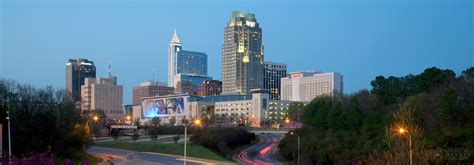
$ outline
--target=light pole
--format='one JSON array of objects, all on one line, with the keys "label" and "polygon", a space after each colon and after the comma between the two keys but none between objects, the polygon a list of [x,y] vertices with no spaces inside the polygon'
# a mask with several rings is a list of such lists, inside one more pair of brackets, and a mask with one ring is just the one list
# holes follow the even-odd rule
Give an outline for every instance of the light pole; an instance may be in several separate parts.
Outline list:
[{"label": "light pole", "polygon": [[[300,150],[300,137],[301,136],[297,135],[297,164],[299,165],[300,159],[300,152],[299,154]],[[289,133],[292,135],[295,133],[292,131]]]},{"label": "light pole", "polygon": [[8,134],[9,150],[9,156],[8,154],[9,158],[9,162],[11,162],[12,151],[11,150],[11,135],[10,120],[10,115],[8,110],[7,113],[7,119],[6,117],[8,124]]},{"label": "light pole", "polygon": [[187,162],[186,158],[187,154],[186,156],[187,152],[186,154],[187,147],[186,143],[187,144],[186,140],[187,136],[187,125],[188,124],[184,123],[184,128],[185,126],[184,131],[185,129],[184,134],[184,165],[186,165],[186,160]]},{"label": "light pole", "polygon": [[411,135],[407,130],[403,128],[399,128],[398,132],[402,135],[406,133],[407,133],[409,142],[409,155],[410,165],[413,165],[413,157],[412,144],[412,140]]},{"label": "light pole", "polygon": [[[185,127],[184,130],[185,130],[184,135],[184,165],[186,165],[187,158],[186,160],[186,158],[187,154],[186,156],[187,152],[187,121],[185,118],[184,122],[185,120],[184,127]],[[200,119],[196,119],[195,121],[194,119],[194,123],[196,126],[200,126],[201,125],[201,121]]]},{"label": "light pole", "polygon": [[[99,119],[99,117],[97,116],[93,116],[93,118],[92,118],[95,124],[97,124],[97,123]],[[94,143],[94,136],[98,136],[95,134],[95,132],[93,128],[91,128],[93,133],[93,137],[92,140]],[[96,138],[97,140],[97,137]]]}]

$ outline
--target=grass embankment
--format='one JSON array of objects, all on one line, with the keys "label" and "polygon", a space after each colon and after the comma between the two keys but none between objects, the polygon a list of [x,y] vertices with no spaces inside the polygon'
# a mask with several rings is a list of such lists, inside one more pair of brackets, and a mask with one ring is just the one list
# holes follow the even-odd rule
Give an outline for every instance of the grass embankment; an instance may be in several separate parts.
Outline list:
[{"label": "grass embankment", "polygon": [[81,151],[69,149],[68,149],[65,151],[59,156],[58,157],[57,161],[60,162],[61,162],[66,159],[69,159],[74,162],[72,163],[75,165],[80,165],[81,162],[86,161],[90,164],[97,164],[102,161],[102,159],[98,157],[93,156],[87,153]]},{"label": "grass embankment", "polygon": [[[165,144],[157,142],[147,141],[138,142],[134,143],[122,141],[114,142],[113,140],[108,142],[98,142],[94,145],[98,147],[103,147],[128,150],[143,152],[150,152],[177,155],[181,156],[184,152],[184,143],[173,144],[175,143],[169,144]],[[192,157],[207,159],[225,162],[231,162],[220,154],[201,146],[193,145],[189,143],[187,145],[187,156]]]}]

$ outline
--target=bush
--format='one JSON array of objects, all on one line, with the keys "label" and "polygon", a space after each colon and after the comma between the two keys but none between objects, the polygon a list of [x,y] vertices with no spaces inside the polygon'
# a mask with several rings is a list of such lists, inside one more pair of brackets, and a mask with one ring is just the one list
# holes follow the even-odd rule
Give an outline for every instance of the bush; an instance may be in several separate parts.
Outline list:
[{"label": "bush", "polygon": [[209,128],[201,131],[200,132],[196,132],[190,139],[192,143],[196,145],[200,145],[214,150],[227,155],[231,154],[233,149],[237,148],[236,147],[248,144],[253,140],[255,140],[255,134],[250,133],[246,130],[241,128]]}]

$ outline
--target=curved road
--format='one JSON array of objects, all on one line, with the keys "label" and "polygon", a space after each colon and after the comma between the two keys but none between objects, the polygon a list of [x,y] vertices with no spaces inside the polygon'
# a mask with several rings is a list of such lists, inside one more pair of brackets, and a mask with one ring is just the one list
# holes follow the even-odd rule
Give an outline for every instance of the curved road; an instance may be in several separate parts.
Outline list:
[{"label": "curved road", "polygon": [[[144,165],[157,165],[164,164],[162,165],[177,164],[183,164],[184,160],[181,156],[166,155],[153,153],[143,152],[137,152],[125,150],[97,147],[92,147],[87,150],[88,153],[104,158],[103,162],[99,163],[99,165],[109,165],[108,161],[110,161],[117,165],[133,165],[137,164]],[[216,162],[211,162],[201,159],[198,160],[194,158],[187,158],[187,165],[211,164],[223,164]]]},{"label": "curved road", "polygon": [[265,165],[276,164],[282,164],[281,162],[277,161],[275,157],[275,153],[277,152],[277,148],[279,141],[285,136],[282,134],[259,134],[260,141],[256,144],[247,148],[246,148],[241,151],[236,155],[234,155],[234,160],[240,164],[261,164]]}]

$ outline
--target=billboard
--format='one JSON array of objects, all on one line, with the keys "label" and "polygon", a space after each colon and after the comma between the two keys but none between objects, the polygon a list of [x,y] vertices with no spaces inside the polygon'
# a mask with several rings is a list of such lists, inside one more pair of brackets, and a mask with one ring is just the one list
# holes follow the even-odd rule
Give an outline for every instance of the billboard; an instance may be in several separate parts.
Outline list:
[{"label": "billboard", "polygon": [[182,97],[178,97],[176,98],[167,98],[147,99],[143,100],[142,104],[143,110],[143,116],[146,118],[160,117],[177,116],[185,116],[186,114],[184,107],[184,98]]}]

